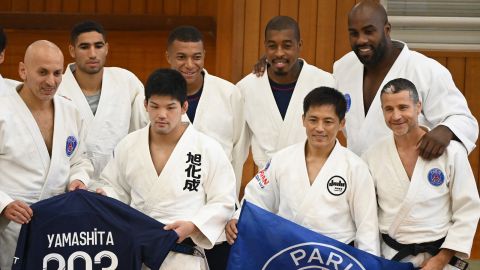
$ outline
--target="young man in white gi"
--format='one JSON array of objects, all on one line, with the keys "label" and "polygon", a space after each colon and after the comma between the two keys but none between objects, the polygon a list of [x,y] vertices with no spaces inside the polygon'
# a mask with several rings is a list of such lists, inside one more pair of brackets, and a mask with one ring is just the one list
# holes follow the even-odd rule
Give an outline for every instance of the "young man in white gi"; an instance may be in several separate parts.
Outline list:
[{"label": "young man in white gi", "polygon": [[[187,82],[187,94],[188,108],[183,121],[192,123],[193,127],[214,139],[221,144],[234,169],[236,177],[236,195],[238,196],[240,189],[242,177],[243,164],[248,153],[247,148],[241,135],[245,124],[242,101],[239,89],[232,83],[210,74],[204,69],[205,53],[202,34],[198,29],[192,26],[181,26],[176,28],[169,34],[166,55],[167,60],[171,68],[180,72]],[[226,268],[229,250],[229,246],[225,241],[225,237],[223,236],[212,250],[205,251],[210,265],[211,270],[222,270]]]},{"label": "young man in white gi", "polygon": [[460,141],[469,152],[473,151],[478,135],[478,123],[471,113],[463,96],[454,83],[448,70],[436,61],[414,51],[410,51],[405,43],[390,39],[391,26],[384,8],[378,1],[366,0],[356,5],[350,12],[348,18],[348,26],[349,36],[352,52],[347,54],[335,63],[333,73],[337,81],[339,89],[344,93],[349,103],[349,109],[346,115],[347,123],[346,127],[347,147],[360,156],[375,140],[392,133],[384,123],[380,103],[380,92],[382,85],[395,78],[407,78],[416,85],[423,105],[423,110],[420,116],[420,122],[432,129],[424,135],[418,145],[420,156],[429,159],[435,158],[441,155],[452,139]]},{"label": "young man in white gi", "polygon": [[203,36],[199,30],[192,26],[181,26],[176,28],[169,34],[166,55],[167,60],[171,68],[180,72],[187,82],[187,91],[188,109],[182,120],[185,122],[189,122],[198,130],[213,138],[221,144],[235,171],[237,182],[237,195],[239,193],[244,162],[248,153],[241,137],[245,123],[243,111],[243,102],[238,88],[231,83],[218,77],[209,74],[204,67],[205,55]]},{"label": "young man in white gi", "polygon": [[[225,225],[234,212],[235,202],[235,177],[232,167],[221,146],[213,139],[199,132],[190,124],[181,121],[182,116],[188,109],[186,81],[179,72],[171,69],[160,69],[151,74],[145,86],[145,106],[151,122],[148,126],[126,136],[115,149],[114,158],[110,161],[101,175],[100,181],[109,184],[98,191],[117,198],[157,220],[168,225],[164,228],[175,230],[179,236],[179,242],[185,241],[202,249],[212,248],[224,229]],[[202,257],[170,252],[160,269],[206,269],[206,260]]]},{"label": "young man in white gi", "polygon": [[302,114],[302,102],[307,93],[312,89],[322,86],[335,87],[335,81],[332,75],[308,64],[305,60],[299,58],[302,42],[298,25],[294,19],[284,16],[277,16],[270,20],[265,29],[265,53],[267,61],[267,71],[260,78],[250,73],[237,84],[241,91],[244,99],[244,108],[247,127],[251,141],[252,152],[254,161],[258,168],[263,168],[273,153],[285,147],[305,140],[305,133],[299,120]]},{"label": "young man in white gi", "polygon": [[[400,78],[388,82],[381,91],[380,100],[386,125],[392,130],[394,134],[383,139],[368,150],[363,157],[368,164],[375,182],[379,207],[379,227],[383,240],[381,247],[382,255],[389,259],[408,261],[424,270],[437,269],[464,269],[451,266],[461,265],[463,261],[451,260],[454,255],[468,259],[480,214],[480,202],[474,176],[470,167],[465,147],[457,141],[451,141],[441,156],[432,160],[422,159],[416,144],[429,130],[419,125],[418,118],[422,110],[422,104],[414,84],[408,80]],[[447,265],[450,261],[452,265]]]},{"label": "young man in white gi", "polygon": [[[0,73],[0,96],[11,92],[14,91],[13,89],[21,83],[19,81],[3,78]],[[7,43],[7,38],[4,32],[2,27],[0,27],[0,65],[4,62],[5,56],[6,45]]]},{"label": "young man in white gi", "polygon": [[106,38],[106,32],[100,24],[92,21],[83,21],[74,26],[71,32],[71,38],[69,48],[69,52],[75,63],[69,64],[63,76],[63,82],[59,88],[59,94],[69,98],[73,101],[86,121],[87,129],[86,145],[88,158],[92,161],[95,170],[93,178],[97,178],[111,157],[114,148],[119,141],[130,132],[145,126],[148,122],[143,105],[144,98],[143,85],[135,75],[127,70],[115,67],[104,67],[109,48]]},{"label": "young man in white gi", "polygon": [[54,44],[48,41],[42,40],[33,43],[28,47],[25,53],[24,61],[19,63],[19,75],[25,81],[9,94],[0,97],[0,251],[0,269],[10,269],[12,264],[17,240],[21,225],[29,222],[33,214],[29,205],[36,202],[62,193],[80,188],[84,189],[88,183],[90,174],[93,170],[92,163],[85,157],[84,146],[85,124],[79,113],[72,102],[55,94],[62,79],[63,65],[63,56],[61,50]]},{"label": "young man in white gi", "polygon": [[[337,132],[345,126],[345,120],[346,102],[342,94],[333,88],[325,87],[320,87],[311,91],[305,98],[303,107],[304,113],[302,117],[307,137],[306,141],[295,144],[277,152],[259,173],[250,181],[245,190],[244,199],[274,213],[310,229],[345,243],[354,245],[358,248],[376,255],[379,255],[379,239],[377,221],[377,206],[373,181],[366,165],[359,157],[341,145],[336,138]],[[226,226],[227,239],[230,244],[234,242],[238,233],[236,225],[241,210],[238,210],[232,220]]]}]

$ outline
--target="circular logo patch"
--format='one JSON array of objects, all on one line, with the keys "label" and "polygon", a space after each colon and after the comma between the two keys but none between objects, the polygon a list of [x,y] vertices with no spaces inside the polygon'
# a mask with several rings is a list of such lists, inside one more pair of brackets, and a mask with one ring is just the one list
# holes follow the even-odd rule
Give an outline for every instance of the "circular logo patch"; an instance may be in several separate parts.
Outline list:
[{"label": "circular logo patch", "polygon": [[351,98],[349,94],[347,93],[343,95],[345,96],[344,97],[346,101],[346,111],[347,113],[350,109],[351,105]]},{"label": "circular logo patch", "polygon": [[69,136],[66,141],[66,154],[69,158],[70,157],[76,148],[77,144],[77,139],[73,136]]},{"label": "circular logo patch", "polygon": [[354,257],[345,251],[337,247],[325,243],[307,242],[288,247],[278,252],[269,259],[262,268],[262,270],[294,269],[300,270],[307,269],[338,269],[361,270],[365,270],[365,267]]},{"label": "circular logo patch", "polygon": [[335,196],[339,196],[343,194],[346,190],[347,188],[347,184],[345,180],[342,177],[338,176],[334,176],[330,178],[327,183],[327,189],[329,193]]},{"label": "circular logo patch", "polygon": [[435,186],[439,186],[443,184],[445,178],[443,173],[440,169],[436,168],[432,168],[428,173],[428,180],[431,185]]}]

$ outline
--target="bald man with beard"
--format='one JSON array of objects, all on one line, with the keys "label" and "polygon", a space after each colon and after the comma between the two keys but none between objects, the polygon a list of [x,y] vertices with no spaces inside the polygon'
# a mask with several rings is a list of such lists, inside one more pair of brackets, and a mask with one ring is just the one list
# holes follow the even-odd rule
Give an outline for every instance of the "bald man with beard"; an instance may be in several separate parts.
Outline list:
[{"label": "bald man with beard", "polygon": [[29,205],[52,196],[77,189],[85,189],[89,180],[89,176],[93,171],[93,167],[88,159],[84,158],[83,144],[84,130],[84,123],[80,115],[71,102],[64,98],[55,94],[62,79],[63,65],[63,54],[55,44],[45,40],[33,42],[27,49],[23,61],[19,63],[19,74],[23,81],[12,94],[0,97],[0,243],[0,269],[10,269],[12,264],[17,240],[21,225],[29,222],[34,214]]},{"label": "bald man with beard", "polygon": [[360,156],[375,141],[392,133],[384,123],[380,102],[380,91],[383,85],[395,78],[406,78],[416,85],[423,105],[423,109],[419,117],[419,123],[432,129],[420,139],[417,145],[420,156],[428,160],[439,157],[444,151],[452,139],[461,142],[468,152],[473,151],[478,135],[478,122],[471,113],[464,97],[454,83],[451,75],[447,69],[437,62],[417,52],[411,51],[405,43],[390,39],[391,27],[384,7],[376,1],[365,0],[353,7],[348,16],[348,24],[349,38],[352,50],[334,64],[334,69],[333,73],[337,81],[339,89],[344,92],[348,105],[348,111],[346,115],[346,132],[348,148]]}]

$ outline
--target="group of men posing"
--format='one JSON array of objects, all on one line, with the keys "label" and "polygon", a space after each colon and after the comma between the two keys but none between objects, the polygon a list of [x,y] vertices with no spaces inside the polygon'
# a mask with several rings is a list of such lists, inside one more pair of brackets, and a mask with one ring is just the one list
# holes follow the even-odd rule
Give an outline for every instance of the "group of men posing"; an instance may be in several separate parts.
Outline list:
[{"label": "group of men posing", "polygon": [[[302,44],[298,24],[287,16],[278,16],[270,20],[265,29],[265,62],[257,73],[248,75],[236,85],[209,74],[204,68],[205,51],[201,33],[192,26],[178,27],[169,34],[166,56],[171,68],[155,70],[149,77],[144,87],[134,74],[124,69],[104,66],[109,48],[103,26],[91,21],[81,22],[72,29],[69,51],[74,61],[63,74],[63,56],[56,44],[43,40],[34,42],[27,49],[19,68],[22,84],[0,79],[0,269],[10,269],[20,226],[30,221],[33,215],[30,204],[66,191],[87,188],[118,199],[165,224],[167,230],[175,230],[181,242],[206,250],[209,269],[224,269],[228,255],[228,243],[232,245],[239,233],[236,226],[240,210],[234,211],[240,185],[242,167],[251,145],[254,160],[260,171],[246,186],[244,198],[268,210],[313,230],[376,255],[412,262],[423,269],[454,269],[455,259],[469,256],[480,213],[480,200],[467,155],[474,149],[478,134],[478,125],[447,69],[435,61],[409,49],[405,43],[390,39],[390,25],[384,8],[374,0],[359,2],[348,14],[348,29],[352,51],[335,63],[333,75],[314,67],[299,57]],[[160,269],[207,269],[207,264],[202,257],[170,252]],[[345,131],[348,149],[339,144],[336,138],[340,129]]]}]

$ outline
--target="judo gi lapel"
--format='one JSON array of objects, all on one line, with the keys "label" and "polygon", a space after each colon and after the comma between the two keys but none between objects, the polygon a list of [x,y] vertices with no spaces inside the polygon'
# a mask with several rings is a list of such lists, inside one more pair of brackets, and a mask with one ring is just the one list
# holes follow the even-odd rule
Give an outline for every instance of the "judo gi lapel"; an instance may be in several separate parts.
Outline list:
[{"label": "judo gi lapel", "polygon": [[336,166],[340,166],[334,163],[339,160],[336,156],[338,155],[340,144],[337,139],[335,146],[317,175],[314,182],[310,186],[308,175],[305,158],[305,148],[303,148],[303,161],[304,165],[302,169],[302,174],[298,177],[307,180],[302,182],[298,185],[305,185],[305,191],[303,194],[303,198],[302,202],[296,210],[295,222],[299,224],[305,224],[304,220],[306,215],[312,207],[311,203],[318,201],[315,197],[324,196],[324,193],[318,193],[323,191],[327,185],[326,181],[332,177],[332,172]]},{"label": "judo gi lapel", "polygon": [[[264,115],[268,120],[265,121],[265,123],[271,123],[273,132],[278,131],[279,137],[281,136],[281,132],[284,120],[282,118],[271,89],[267,72],[260,78],[260,84],[258,88],[253,90],[258,91],[258,99],[262,100],[263,106],[256,107],[261,112],[256,115]],[[289,110],[287,109],[287,115]]]},{"label": "judo gi lapel", "polygon": [[[146,203],[147,207],[153,205],[158,198],[158,194],[162,194],[166,197],[173,196],[169,189],[176,184],[169,183],[167,182],[175,181],[177,177],[180,165],[185,163],[184,157],[185,149],[191,143],[190,139],[192,136],[192,132],[194,132],[190,123],[177,143],[166,163],[163,169],[158,176],[157,176],[153,161],[151,157],[150,152],[147,153],[150,158],[149,166],[151,166],[151,170],[155,177],[156,181],[152,182],[152,187],[149,194],[145,198]],[[148,134],[148,128],[147,130],[147,138],[146,142],[147,144],[146,149],[149,151]]]},{"label": "judo gi lapel", "polygon": [[[207,117],[205,117],[205,115],[209,109],[211,110],[212,108],[207,108],[209,104],[208,105],[208,100],[211,100],[210,96],[213,92],[209,91],[213,89],[208,88],[209,75],[205,69],[203,69],[204,77],[204,79],[202,93],[198,102],[198,103],[195,114],[195,118],[196,120],[194,124],[193,122],[194,127],[198,129],[201,125],[202,120]],[[187,113],[182,116],[182,122],[183,120],[183,116],[184,116],[188,119]],[[190,119],[188,122],[192,123],[191,122]]]},{"label": "judo gi lapel", "polygon": [[[276,145],[276,149],[278,150],[298,142],[296,131],[300,131],[304,134],[304,130],[302,126],[301,116],[303,113],[303,99],[305,98],[306,94],[313,90],[309,75],[313,74],[309,71],[310,67],[304,60],[302,60],[304,64],[300,73],[287,109],[284,120],[280,122],[281,126],[280,127],[278,139]],[[278,108],[271,93],[274,108]],[[281,117],[278,109],[276,109],[277,115]]]},{"label": "judo gi lapel", "polygon": [[91,121],[93,121],[94,117],[93,113],[83,93],[71,70],[71,67],[76,64],[69,64],[63,76],[62,82],[60,85],[59,94],[67,97],[72,100],[82,116],[85,120],[88,127]]},{"label": "judo gi lapel", "polygon": [[391,183],[397,185],[409,185],[407,193],[401,205],[397,214],[391,224],[389,228],[388,233],[392,238],[395,238],[395,235],[398,229],[401,224],[409,214],[412,208],[417,201],[418,193],[424,189],[420,186],[425,182],[422,176],[422,169],[425,165],[423,159],[419,157],[416,162],[412,177],[410,182],[408,176],[404,168],[398,153],[394,140],[392,136],[389,142],[388,147],[388,151],[390,160],[389,162],[394,165],[394,169],[396,176],[391,178],[398,180],[396,183]]},{"label": "judo gi lapel", "polygon": [[52,150],[50,166],[46,175],[41,194],[39,200],[45,199],[62,193],[66,190],[66,186],[64,184],[70,181],[67,179],[57,179],[60,177],[68,177],[69,173],[64,172],[65,168],[69,166],[69,155],[72,155],[78,144],[78,138],[77,134],[68,134],[69,132],[68,126],[72,120],[65,117],[64,113],[61,109],[60,100],[61,97],[55,96],[53,100],[55,109],[54,122],[54,128],[52,144]]},{"label": "judo gi lapel", "polygon": [[27,129],[30,134],[35,146],[38,153],[44,169],[46,174],[50,166],[50,157],[44,140],[37,123],[29,109],[23,101],[17,92],[12,92],[12,98],[16,105],[17,106],[13,106],[17,111],[18,115],[20,115],[24,122]]}]

